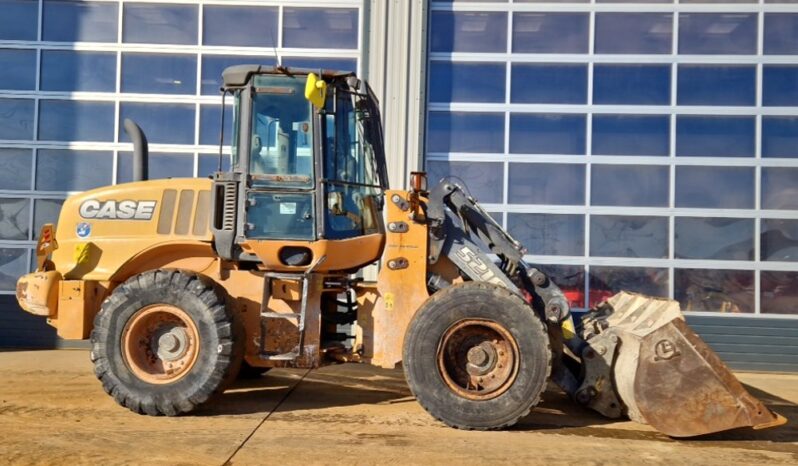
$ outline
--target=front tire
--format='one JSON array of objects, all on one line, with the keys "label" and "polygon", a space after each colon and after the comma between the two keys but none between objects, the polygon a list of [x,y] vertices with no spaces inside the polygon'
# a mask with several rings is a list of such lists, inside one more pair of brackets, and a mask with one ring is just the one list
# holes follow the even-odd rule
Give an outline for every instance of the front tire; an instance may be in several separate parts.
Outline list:
[{"label": "front tire", "polygon": [[105,301],[95,320],[91,338],[92,347],[91,354],[96,374],[104,389],[119,404],[141,414],[171,416],[192,411],[218,393],[234,378],[241,361],[241,342],[237,341],[233,318],[225,306],[223,293],[197,275],[175,270],[154,270],[134,276],[116,288]]},{"label": "front tire", "polygon": [[419,403],[434,417],[450,426],[463,429],[490,430],[504,428],[514,424],[537,404],[546,386],[551,367],[551,354],[548,337],[543,324],[531,308],[522,299],[505,288],[486,283],[466,282],[443,289],[427,300],[412,319],[405,337],[403,353],[403,364],[408,384]]}]

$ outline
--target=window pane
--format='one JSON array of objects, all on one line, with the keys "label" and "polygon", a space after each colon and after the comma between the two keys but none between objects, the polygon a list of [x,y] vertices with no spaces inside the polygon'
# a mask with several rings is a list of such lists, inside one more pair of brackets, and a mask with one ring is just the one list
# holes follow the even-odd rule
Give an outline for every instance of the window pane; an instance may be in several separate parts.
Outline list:
[{"label": "window pane", "polygon": [[755,118],[746,116],[688,116],[682,115],[677,117],[676,156],[690,156],[707,157],[711,156],[726,157],[753,157],[755,152]]},{"label": "window pane", "polygon": [[149,143],[186,144],[194,144],[195,108],[193,104],[166,104],[132,103],[125,102],[120,104],[120,126],[119,140],[123,142],[130,142],[129,138],[124,131],[122,123],[126,117],[136,122],[144,131]]},{"label": "window pane", "polygon": [[632,267],[591,266],[589,272],[590,300],[590,307],[594,306],[622,290],[640,293],[646,295],[668,297],[668,269]]},{"label": "window pane", "polygon": [[[194,155],[182,153],[177,154],[173,153],[150,153],[148,171],[149,179],[163,179],[172,178],[193,177]],[[118,165],[117,183],[124,183],[132,181],[133,166],[132,165],[132,152],[119,152]]]},{"label": "window pane", "polygon": [[590,257],[635,257],[668,258],[668,236],[669,226],[667,217],[635,216],[620,216],[590,215]]},{"label": "window pane", "polygon": [[122,65],[121,88],[122,92],[137,93],[182,94],[196,94],[196,55],[182,55],[139,53],[122,53]]},{"label": "window pane", "polygon": [[39,111],[39,140],[56,141],[106,141],[110,142],[114,140],[114,104],[110,102],[94,102],[59,100],[41,100]]},{"label": "window pane", "polygon": [[50,91],[67,91],[114,92],[116,87],[116,52],[90,52],[66,50],[42,50],[41,90]]},{"label": "window pane", "polygon": [[19,198],[0,198],[0,240],[28,240],[29,225],[30,219],[30,200]]},{"label": "window pane", "polygon": [[15,140],[31,140],[33,137],[33,127],[34,101],[25,99],[0,99],[0,139]]},{"label": "window pane", "polygon": [[762,157],[798,157],[798,117],[786,117],[762,116]]},{"label": "window pane", "polygon": [[278,19],[278,9],[273,7],[231,6],[207,5],[203,8],[203,45],[270,47],[277,45],[277,38],[279,33],[277,29]]},{"label": "window pane", "polygon": [[428,131],[427,152],[476,152],[495,153],[504,152],[504,115],[500,113],[433,112],[428,113]]},{"label": "window pane", "polygon": [[36,50],[30,50],[0,49],[0,61],[3,65],[3,71],[0,75],[0,89],[11,90],[32,90],[35,88],[36,66]]},{"label": "window pane", "polygon": [[503,169],[503,163],[459,162],[429,161],[426,166],[429,173],[430,187],[446,177],[457,177],[452,180],[459,184],[465,183],[465,186],[470,194],[481,202],[486,203],[502,203]]},{"label": "window pane", "polygon": [[[213,105],[200,105],[200,130],[199,143],[205,145],[211,145],[218,146],[221,124],[221,114],[220,110],[221,106]],[[230,145],[232,140],[231,138],[233,111],[233,106],[226,105],[225,119],[224,124],[224,145]]]},{"label": "window pane", "polygon": [[[198,161],[198,177],[208,177],[216,173],[219,168],[219,154],[200,154]],[[229,154],[224,154],[222,157],[222,162],[221,171],[229,171],[231,166],[231,158]]]},{"label": "window pane", "polygon": [[559,114],[512,114],[510,118],[510,153],[581,155],[585,153],[586,129],[586,119],[584,115]]},{"label": "window pane", "polygon": [[721,208],[750,209],[754,207],[754,169],[749,167],[736,167],[682,166],[676,168],[676,190],[675,197],[676,207],[699,208]]},{"label": "window pane", "polygon": [[754,221],[750,219],[686,217],[675,218],[675,257],[681,259],[744,260],[745,261],[754,260]]},{"label": "window pane", "polygon": [[57,149],[38,149],[37,153],[36,184],[36,189],[44,191],[83,191],[111,184],[112,179],[113,153],[109,151],[65,150]]},{"label": "window pane", "polygon": [[289,67],[318,69],[344,71],[357,71],[357,60],[352,58],[338,58],[330,57],[322,58],[300,57],[288,57],[284,56],[281,61],[282,65]]},{"label": "window pane", "polygon": [[672,42],[672,14],[668,13],[597,13],[595,21],[595,53],[620,54],[628,53],[639,54],[670,54]]},{"label": "window pane", "polygon": [[750,271],[687,269],[674,269],[674,298],[679,301],[683,311],[704,312],[740,313],[754,313],[754,273]]},{"label": "window pane", "polygon": [[588,53],[588,45],[589,15],[585,13],[534,13],[518,12],[513,15],[513,52],[520,53]]},{"label": "window pane", "polygon": [[798,13],[766,13],[764,20],[764,54],[798,54]]},{"label": "window pane", "polygon": [[786,168],[762,167],[762,209],[779,209],[798,210],[798,168]]},{"label": "window pane", "polygon": [[43,40],[73,42],[79,41],[100,42],[117,42],[118,5],[116,3],[104,2],[93,2],[66,0],[45,0],[43,7]]},{"label": "window pane", "polygon": [[356,9],[331,8],[326,9],[308,8],[293,8],[285,7],[283,14],[283,47],[358,49],[358,17]]},{"label": "window pane", "polygon": [[667,207],[668,203],[669,183],[669,168],[665,166],[631,166],[609,165],[593,165],[591,169],[591,205]]},{"label": "window pane", "polygon": [[516,103],[553,103],[582,104],[587,103],[587,66],[582,64],[513,64],[512,69],[512,81],[511,102]]},{"label": "window pane", "polygon": [[2,189],[15,190],[29,190],[31,186],[32,152],[31,149],[0,148],[0,179],[0,185]]},{"label": "window pane", "polygon": [[757,15],[753,13],[680,13],[679,22],[679,53],[684,54],[755,54],[757,38]]},{"label": "window pane", "polygon": [[33,239],[38,240],[39,233],[43,225],[49,223],[57,225],[58,218],[65,199],[36,199],[34,202],[34,222]]},{"label": "window pane", "polygon": [[581,164],[516,163],[511,163],[509,169],[509,182],[508,203],[521,204],[585,205],[585,167]]},{"label": "window pane", "polygon": [[506,67],[504,63],[468,63],[430,62],[430,102],[505,102],[505,81]]},{"label": "window pane", "polygon": [[793,66],[763,65],[763,105],[768,106],[798,106],[798,66]]},{"label": "window pane", "polygon": [[580,265],[561,265],[539,264],[534,267],[546,273],[550,278],[562,291],[572,308],[585,308],[584,298],[585,284],[585,277],[584,266]]},{"label": "window pane", "polygon": [[678,88],[677,101],[679,105],[734,105],[743,106],[755,104],[755,93],[756,71],[755,66],[725,66],[703,65],[679,65],[678,72]]},{"label": "window pane", "polygon": [[761,297],[760,304],[762,313],[789,314],[798,314],[798,272],[789,272],[761,271]]},{"label": "window pane", "polygon": [[526,247],[529,255],[549,255],[580,256],[584,255],[584,215],[534,214],[521,214],[509,213],[508,218],[508,232]]},{"label": "window pane", "polygon": [[633,65],[595,64],[594,69],[594,88],[593,103],[598,104],[615,104],[670,105],[671,71],[670,65]]},{"label": "window pane", "polygon": [[761,234],[760,238],[761,252],[761,259],[768,261],[781,261],[798,262],[798,220],[778,219],[761,219]]},{"label": "window pane", "polygon": [[653,156],[667,156],[670,152],[670,116],[620,115],[605,115],[597,114],[593,116],[592,127],[593,134],[592,141],[592,155],[630,155]]},{"label": "window pane", "polygon": [[0,0],[0,9],[3,13],[0,17],[0,40],[22,40],[33,41],[37,40],[38,22],[38,2],[29,0]]},{"label": "window pane", "polygon": [[[0,248],[0,291],[14,291],[16,288],[16,283],[18,278],[29,271],[27,249],[19,248]],[[0,5],[4,8],[6,5]]]},{"label": "window pane", "polygon": [[252,56],[238,56],[210,55],[206,54],[202,56],[201,75],[201,94],[206,95],[220,95],[220,89],[222,85],[222,73],[224,69],[230,66],[244,64],[269,63],[274,62],[274,57]]},{"label": "window pane", "polygon": [[156,4],[125,3],[124,8],[123,42],[128,43],[184,44],[189,45],[197,44],[197,23],[198,7],[194,5]]},{"label": "window pane", "polygon": [[507,14],[499,12],[457,12],[433,11],[431,15],[430,50],[434,52],[505,52],[507,48]]}]

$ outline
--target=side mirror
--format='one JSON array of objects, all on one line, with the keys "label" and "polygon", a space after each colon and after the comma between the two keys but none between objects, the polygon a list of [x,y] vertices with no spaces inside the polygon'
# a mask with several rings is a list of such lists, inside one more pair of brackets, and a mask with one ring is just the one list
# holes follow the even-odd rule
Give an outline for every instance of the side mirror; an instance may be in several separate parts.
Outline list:
[{"label": "side mirror", "polygon": [[305,89],[305,98],[313,104],[313,106],[319,109],[324,107],[326,99],[327,83],[321,79],[314,73],[309,73],[307,79]]},{"label": "side mirror", "polygon": [[341,192],[328,192],[327,197],[327,208],[332,214],[337,216],[346,215],[346,213],[343,207],[343,196]]}]

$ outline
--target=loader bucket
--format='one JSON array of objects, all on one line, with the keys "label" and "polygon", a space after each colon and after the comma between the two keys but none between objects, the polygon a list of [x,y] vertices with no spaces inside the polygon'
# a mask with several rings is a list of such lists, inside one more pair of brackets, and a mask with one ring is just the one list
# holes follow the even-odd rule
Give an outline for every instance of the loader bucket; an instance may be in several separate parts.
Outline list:
[{"label": "loader bucket", "polygon": [[[613,382],[614,393],[608,394],[609,389],[597,390],[595,382],[590,388],[589,394],[582,397],[585,404],[609,415],[623,411],[633,420],[651,425],[658,430],[672,437],[689,437],[742,427],[765,428],[784,424],[786,419],[771,411],[745,389],[716,354],[686,323],[676,301],[622,292],[609,299],[583,318],[582,337],[588,344],[582,354],[587,374],[601,372],[600,368],[591,370],[591,365],[603,364]],[[624,410],[620,407],[614,411],[609,407],[616,405],[611,400],[619,400]]]}]

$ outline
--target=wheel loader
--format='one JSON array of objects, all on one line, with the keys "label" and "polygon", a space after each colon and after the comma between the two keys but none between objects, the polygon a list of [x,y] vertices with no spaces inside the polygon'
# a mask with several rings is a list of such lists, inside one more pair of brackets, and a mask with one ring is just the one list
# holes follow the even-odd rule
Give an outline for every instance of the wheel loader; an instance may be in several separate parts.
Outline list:
[{"label": "wheel loader", "polygon": [[[608,299],[576,323],[563,292],[542,269],[524,261],[526,249],[491,218],[459,180],[445,179],[430,187],[423,172],[411,173],[409,190],[389,190],[379,105],[369,85],[351,73],[241,64],[224,70],[222,97],[234,99],[231,168],[206,179],[147,180],[147,138],[133,121],[124,122],[134,144],[134,182],[95,189],[67,198],[56,226],[43,225],[38,242],[36,271],[20,278],[15,293],[23,310],[46,318],[63,339],[91,339],[91,361],[105,391],[123,406],[143,415],[176,415],[190,412],[224,390],[240,371],[262,372],[274,367],[311,368],[343,362],[361,362],[390,369],[401,362],[410,389],[424,409],[450,427],[483,430],[506,428],[528,414],[552,380],[576,402],[611,418],[629,417],[678,438],[742,427],[766,428],[786,422],[747,392],[716,355],[686,324],[676,301],[623,292]],[[361,271],[374,262],[381,265],[376,281],[364,280]]]}]

